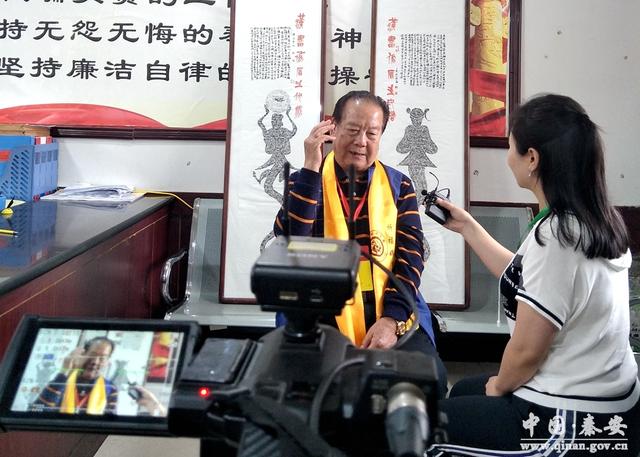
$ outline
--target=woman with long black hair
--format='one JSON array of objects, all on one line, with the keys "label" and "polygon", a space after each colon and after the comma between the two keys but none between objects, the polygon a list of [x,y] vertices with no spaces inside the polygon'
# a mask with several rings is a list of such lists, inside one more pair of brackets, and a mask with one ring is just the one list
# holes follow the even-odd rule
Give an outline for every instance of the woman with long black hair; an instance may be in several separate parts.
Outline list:
[{"label": "woman with long black hair", "polygon": [[640,449],[640,386],[637,366],[629,342],[629,304],[628,269],[631,263],[628,234],[620,216],[609,202],[605,178],[603,148],[597,127],[579,104],[569,97],[549,94],[535,97],[520,107],[511,120],[507,162],[519,186],[530,190],[536,197],[540,210],[515,254],[498,243],[464,210],[446,201],[437,202],[452,213],[445,226],[461,235],[493,274],[500,279],[501,304],[509,324],[511,337],[505,349],[498,374],[465,379],[454,385],[447,400],[441,401],[441,408],[448,416],[449,444],[435,446],[430,450],[433,455],[446,452],[457,455],[595,455],[637,456]]}]

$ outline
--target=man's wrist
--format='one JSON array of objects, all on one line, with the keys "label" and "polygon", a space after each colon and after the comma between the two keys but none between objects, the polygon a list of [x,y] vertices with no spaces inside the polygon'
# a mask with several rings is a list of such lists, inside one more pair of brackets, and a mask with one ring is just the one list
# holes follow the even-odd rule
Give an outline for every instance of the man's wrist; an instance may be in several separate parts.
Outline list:
[{"label": "man's wrist", "polygon": [[396,320],[396,336],[403,336],[407,331],[408,327],[405,321]]},{"label": "man's wrist", "polygon": [[382,316],[393,319],[395,321],[403,321],[405,322],[410,319],[411,315],[411,310],[407,308],[401,304],[394,301],[385,301]]},{"label": "man's wrist", "polygon": [[317,173],[319,172],[322,161],[318,162],[314,161],[306,161],[306,159],[303,165],[303,168]]},{"label": "man's wrist", "polygon": [[392,318],[394,317],[385,316],[380,318],[380,320],[386,320],[390,326],[393,326],[394,330],[396,336],[401,336],[405,334],[408,328],[405,321]]},{"label": "man's wrist", "polygon": [[313,184],[320,183],[320,175],[319,170],[313,170],[306,167],[300,169],[299,177],[301,178],[303,182],[307,183],[309,180]]}]

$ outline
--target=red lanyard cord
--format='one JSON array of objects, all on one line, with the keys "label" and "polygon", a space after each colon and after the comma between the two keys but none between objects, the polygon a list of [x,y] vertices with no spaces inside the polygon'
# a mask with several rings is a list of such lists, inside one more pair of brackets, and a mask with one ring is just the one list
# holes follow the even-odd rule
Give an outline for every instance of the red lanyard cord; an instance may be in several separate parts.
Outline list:
[{"label": "red lanyard cord", "polygon": [[[342,206],[348,220],[350,217],[350,209],[349,204],[342,190],[340,185],[338,183],[337,188]],[[356,208],[354,212],[353,218],[354,222],[358,217],[363,207],[367,197],[368,189],[367,189],[364,194]]]}]

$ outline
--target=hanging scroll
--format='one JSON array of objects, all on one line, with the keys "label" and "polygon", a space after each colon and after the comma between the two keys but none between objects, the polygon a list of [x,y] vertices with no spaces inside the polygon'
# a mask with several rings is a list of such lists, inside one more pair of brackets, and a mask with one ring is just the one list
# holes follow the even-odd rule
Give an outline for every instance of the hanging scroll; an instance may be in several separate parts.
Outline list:
[{"label": "hanging scroll", "polygon": [[[467,0],[377,0],[374,12],[374,60],[372,68],[374,92],[386,100],[390,108],[390,120],[381,141],[380,160],[411,177],[419,199],[423,190],[449,189],[451,201],[460,206],[467,206],[467,129],[466,86]],[[468,282],[464,241],[460,235],[447,230],[423,214],[422,221],[424,231],[425,265],[420,289],[431,307],[450,308],[465,308],[468,304]]]},{"label": "hanging scroll", "polygon": [[325,55],[326,60],[324,93],[325,115],[331,115],[333,107],[339,98],[348,92],[354,90],[370,90],[371,30],[371,16],[372,4],[371,0],[328,0],[327,5],[327,35],[325,41],[326,50]]},{"label": "hanging scroll", "polygon": [[249,302],[254,300],[250,288],[250,270],[261,251],[274,238],[273,225],[276,214],[282,203],[284,162],[289,160],[292,172],[302,168],[304,160],[304,139],[313,126],[319,122],[321,114],[322,86],[322,46],[324,23],[324,5],[322,0],[278,0],[267,2],[236,0],[232,15],[232,28],[234,37],[232,47],[232,76],[226,161],[225,200],[223,224],[221,300],[228,302]]}]

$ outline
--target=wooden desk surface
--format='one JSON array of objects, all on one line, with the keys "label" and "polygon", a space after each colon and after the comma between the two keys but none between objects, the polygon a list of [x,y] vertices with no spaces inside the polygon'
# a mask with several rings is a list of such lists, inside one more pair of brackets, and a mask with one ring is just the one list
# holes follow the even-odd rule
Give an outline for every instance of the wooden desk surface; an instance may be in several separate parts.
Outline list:
[{"label": "wooden desk surface", "polygon": [[145,197],[121,208],[91,207],[77,203],[67,202],[45,201],[31,202],[15,207],[14,213],[10,218],[0,217],[0,228],[18,231],[18,236],[0,235],[0,296],[47,272],[134,224],[171,201],[170,197]]}]

